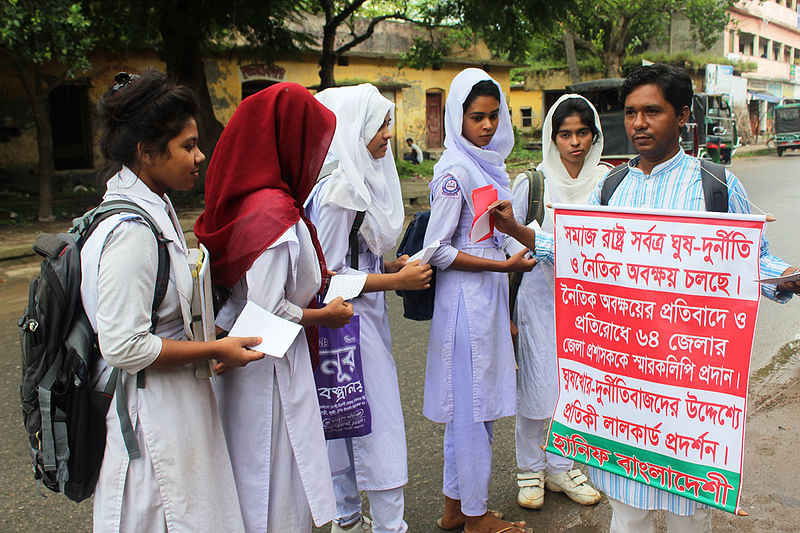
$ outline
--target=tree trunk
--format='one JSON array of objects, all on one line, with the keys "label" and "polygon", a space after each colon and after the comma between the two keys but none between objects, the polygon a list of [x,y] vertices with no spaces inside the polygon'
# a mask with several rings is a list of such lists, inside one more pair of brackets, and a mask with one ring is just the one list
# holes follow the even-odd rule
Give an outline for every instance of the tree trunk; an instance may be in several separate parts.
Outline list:
[{"label": "tree trunk", "polygon": [[626,53],[626,39],[630,21],[623,16],[612,28],[609,35],[606,49],[603,54],[606,67],[606,76],[610,78],[617,78],[622,76],[622,66]]},{"label": "tree trunk", "polygon": [[576,84],[581,81],[580,74],[577,62],[575,47],[574,36],[571,30],[567,29],[564,33],[564,41],[567,59],[569,75],[572,85]]},{"label": "tree trunk", "polygon": [[20,60],[11,56],[12,61],[17,71],[21,82],[28,98],[34,118],[37,132],[38,169],[39,177],[39,194],[38,217],[39,221],[53,221],[53,185],[55,174],[55,169],[53,159],[53,141],[49,110],[49,92],[52,88],[44,84],[42,80],[42,74],[40,66]]},{"label": "tree trunk", "polygon": [[604,60],[606,67],[606,77],[611,78],[617,78],[621,77],[621,63],[622,61],[620,57],[612,52],[608,52],[603,54]]},{"label": "tree trunk", "polygon": [[319,74],[320,80],[320,91],[335,86],[335,80],[334,69],[338,59],[334,49],[336,33],[336,27],[333,27],[329,20],[326,20],[326,24],[323,29],[322,52],[319,62],[320,68]]},{"label": "tree trunk", "polygon": [[215,146],[224,127],[216,118],[208,86],[202,54],[196,40],[187,40],[179,36],[173,36],[162,33],[165,49],[169,51],[165,60],[167,73],[175,77],[178,82],[191,88],[196,94],[199,104],[198,112],[196,117],[199,137],[198,144],[206,159],[201,169],[201,176],[199,182],[200,188],[204,190],[205,172],[210,161]]},{"label": "tree trunk", "polygon": [[38,217],[39,221],[50,221],[54,220],[53,211],[53,185],[55,174],[55,170],[53,158],[54,153],[52,131],[50,120],[48,96],[48,92],[40,93],[32,99],[31,104],[37,130],[37,145],[39,160],[39,194]]}]

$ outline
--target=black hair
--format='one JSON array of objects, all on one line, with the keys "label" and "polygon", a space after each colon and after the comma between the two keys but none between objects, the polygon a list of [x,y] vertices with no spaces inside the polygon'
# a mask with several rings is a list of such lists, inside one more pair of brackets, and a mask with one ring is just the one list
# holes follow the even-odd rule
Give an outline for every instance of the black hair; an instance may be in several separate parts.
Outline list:
[{"label": "black hair", "polygon": [[478,96],[487,96],[494,97],[499,103],[501,98],[499,89],[493,81],[489,80],[482,80],[474,85],[464,101],[462,108],[464,113],[466,113],[469,107]]},{"label": "black hair", "polygon": [[559,130],[565,119],[577,113],[582,123],[592,132],[592,144],[597,142],[600,133],[595,123],[595,116],[593,110],[584,98],[568,98],[561,102],[556,108],[552,116],[552,128],[551,139],[555,141]]},{"label": "black hair", "polygon": [[138,156],[138,144],[141,143],[145,152],[166,153],[168,142],[182,131],[187,121],[197,115],[198,103],[195,94],[187,87],[178,85],[164,74],[153,69],[148,69],[140,75],[121,73],[115,77],[116,84],[103,95],[98,105],[103,131],[100,142],[101,151],[104,157],[110,161],[131,167],[136,163]]},{"label": "black hair", "polygon": [[653,84],[660,88],[665,99],[673,106],[676,116],[680,114],[681,110],[685,107],[691,108],[693,95],[692,81],[688,74],[682,69],[663,64],[657,63],[656,64],[639,67],[625,79],[621,88],[621,101],[624,103],[628,95],[635,89],[642,85]]},{"label": "black hair", "polygon": [[412,138],[407,138],[406,141],[406,143],[411,142],[413,143],[414,142]]}]

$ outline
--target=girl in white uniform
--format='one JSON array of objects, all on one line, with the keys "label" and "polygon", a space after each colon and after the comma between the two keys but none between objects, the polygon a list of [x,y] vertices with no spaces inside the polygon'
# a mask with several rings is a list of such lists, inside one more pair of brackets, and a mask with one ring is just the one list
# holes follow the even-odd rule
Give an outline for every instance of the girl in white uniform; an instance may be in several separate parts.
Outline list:
[{"label": "girl in white uniform", "polygon": [[[106,446],[94,497],[94,530],[98,532],[239,532],[244,530],[225,442],[210,380],[196,378],[194,364],[214,357],[235,368],[264,355],[244,349],[261,341],[257,338],[231,338],[207,343],[190,341],[192,280],[187,260],[187,247],[175,212],[166,194],[168,190],[189,190],[197,179],[204,156],[197,147],[196,99],[189,89],[171,84],[163,74],[149,70],[141,76],[119,73],[116,86],[104,95],[99,107],[103,124],[102,151],[107,160],[122,164],[121,170],[108,181],[104,200],[129,200],[146,210],[165,236],[171,265],[166,296],[157,311],[158,321],[155,333],[149,332],[157,269],[157,240],[143,218],[132,214],[115,215],[103,221],[85,243],[81,255],[83,305],[96,332],[104,361],[121,370],[128,411],[141,457],[129,460],[114,399],[108,412]],[[137,373],[144,373],[144,387],[137,386]]]},{"label": "girl in white uniform", "polygon": [[[360,317],[360,349],[365,390],[371,413],[371,432],[363,436],[328,440],[328,450],[337,502],[337,517],[331,532],[354,531],[371,526],[374,533],[405,533],[403,487],[407,482],[406,440],[395,363],[391,353],[391,339],[384,291],[397,289],[416,290],[428,287],[431,273],[430,265],[406,264],[407,255],[392,261],[384,261],[383,255],[394,247],[403,228],[404,210],[399,181],[389,142],[391,135],[390,126],[394,104],[380,94],[375,86],[363,84],[358,86],[327,89],[316,95],[317,99],[336,114],[336,131],[327,158],[328,162],[338,161],[336,169],[318,183],[307,202],[307,214],[316,225],[328,268],[340,274],[363,273],[367,276],[362,294],[353,301],[354,313]],[[358,236],[358,269],[352,269],[348,236],[358,211],[366,212]],[[366,491],[370,502],[372,520],[362,515],[360,491]]]},{"label": "girl in white uniform", "polygon": [[[544,502],[544,489],[564,493],[579,504],[590,505],[600,501],[600,494],[588,484],[587,479],[579,469],[572,469],[573,463],[563,457],[544,452],[542,448],[545,422],[552,416],[558,397],[558,382],[555,337],[554,298],[554,270],[552,265],[540,263],[530,272],[523,275],[515,307],[513,319],[519,330],[517,345],[518,363],[516,437],[517,464],[521,472],[516,476],[519,489],[518,502],[523,508],[540,509]],[[568,94],[561,97],[549,110],[543,125],[543,160],[537,169],[545,176],[545,189],[542,203],[546,206],[554,203],[585,204],[609,166],[599,164],[604,144],[598,114],[590,102],[577,94]],[[524,225],[528,208],[529,183],[526,174],[521,174],[515,179],[512,189],[514,217]],[[542,229],[547,232],[553,232],[553,210],[545,207]],[[507,253],[515,253],[521,246],[514,239],[506,237]]]},{"label": "girl in white uniform", "polygon": [[444,454],[444,480],[445,510],[438,524],[446,529],[464,526],[465,533],[523,532],[524,522],[506,522],[487,510],[493,420],[515,414],[516,386],[515,364],[510,332],[507,271],[530,271],[535,261],[524,257],[525,249],[507,260],[503,251],[503,234],[496,231],[485,240],[472,245],[469,237],[474,215],[471,191],[490,184],[497,192],[499,200],[510,199],[509,181],[504,162],[513,147],[514,138],[506,103],[498,83],[482,70],[471,68],[461,72],[452,81],[446,104],[445,125],[445,152],[435,167],[431,190],[431,214],[425,238],[426,246],[438,240],[441,244],[430,262],[438,268],[434,309],[428,351],[423,415],[436,422],[445,423]]},{"label": "girl in white uniform", "polygon": [[231,294],[217,316],[217,326],[228,331],[248,300],[283,318],[306,326],[283,357],[267,357],[245,369],[230,369],[218,378],[216,390],[246,531],[257,533],[311,532],[312,522],[319,527],[335,517],[334,495],[312,369],[313,359],[318,355],[317,324],[337,329],[350,321],[352,306],[338,298],[322,309],[313,309],[313,302],[323,286],[327,271],[314,226],[306,218],[302,206],[315,183],[334,131],[335,117],[300,85],[280,82],[244,100],[232,117],[215,148],[206,181],[206,208],[194,227],[199,240],[208,247],[212,258],[212,279],[216,285],[229,288]]}]

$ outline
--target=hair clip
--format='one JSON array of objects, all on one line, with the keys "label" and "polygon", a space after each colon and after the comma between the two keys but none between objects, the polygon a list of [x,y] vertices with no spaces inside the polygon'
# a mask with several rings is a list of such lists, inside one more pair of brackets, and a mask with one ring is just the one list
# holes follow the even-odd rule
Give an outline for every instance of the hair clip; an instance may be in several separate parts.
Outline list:
[{"label": "hair clip", "polygon": [[111,92],[115,94],[118,90],[139,78],[141,75],[124,72],[118,72],[114,77],[114,81],[118,82],[112,87]]}]

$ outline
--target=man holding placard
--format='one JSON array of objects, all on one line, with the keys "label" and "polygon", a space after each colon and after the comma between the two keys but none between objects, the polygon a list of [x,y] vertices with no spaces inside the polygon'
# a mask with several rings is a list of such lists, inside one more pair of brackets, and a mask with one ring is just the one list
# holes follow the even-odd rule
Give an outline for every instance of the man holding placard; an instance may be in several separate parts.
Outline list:
[{"label": "man holding placard", "polygon": [[[689,118],[692,95],[692,79],[680,69],[658,64],[639,68],[627,78],[622,88],[627,132],[639,156],[610,172],[589,201],[590,205],[608,204],[613,214],[594,208],[556,208],[556,234],[537,233],[515,222],[509,202],[498,203],[493,210],[497,227],[533,250],[538,261],[556,262],[556,303],[560,393],[547,449],[589,464],[592,482],[607,495],[613,509],[611,532],[653,531],[652,510],[666,510],[668,531],[711,531],[709,507],[702,502],[737,513],[749,358],[759,291],[752,279],[790,277],[775,284],[761,283],[760,294],[781,303],[800,293],[800,284],[790,276],[799,270],[772,256],[760,231],[766,217],[751,215],[745,190],[734,174],[724,171],[725,184],[695,158],[685,154],[680,145],[680,131]],[[727,212],[735,215],[714,216],[698,213],[713,209],[706,191],[712,178],[727,192]]]}]

